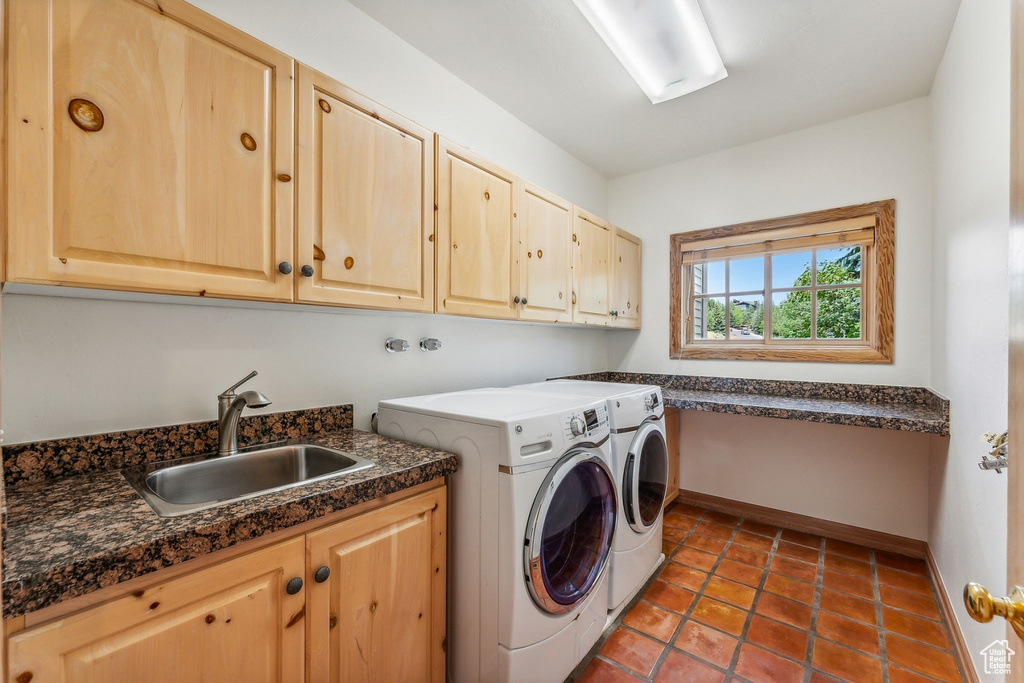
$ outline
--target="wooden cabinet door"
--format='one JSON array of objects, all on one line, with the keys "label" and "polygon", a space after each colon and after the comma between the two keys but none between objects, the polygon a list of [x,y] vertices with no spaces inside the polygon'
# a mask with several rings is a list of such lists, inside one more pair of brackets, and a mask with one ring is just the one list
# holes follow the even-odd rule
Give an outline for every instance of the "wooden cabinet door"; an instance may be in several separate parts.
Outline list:
[{"label": "wooden cabinet door", "polygon": [[[307,535],[308,586],[307,591],[308,668],[310,681],[346,683],[373,682],[416,683],[422,682],[443,683],[445,675],[446,498],[444,486]],[[320,567],[329,568],[329,577],[319,584],[314,577]]]},{"label": "wooden cabinet door", "polygon": [[612,277],[611,264],[613,225],[577,207],[574,236],[575,240],[574,287],[575,298],[573,320],[577,323],[596,325],[608,325],[611,319],[610,313],[611,281]]},{"label": "wooden cabinet door", "polygon": [[9,643],[9,675],[11,681],[98,683],[117,681],[145,681],[149,683],[180,683],[233,681],[302,683],[304,676],[304,589],[290,596],[285,587],[290,579],[303,576],[304,542],[300,537],[189,574],[11,636]]},{"label": "wooden cabinet door", "polygon": [[641,325],[641,263],[642,243],[639,238],[617,227],[614,232],[613,267],[613,291],[612,306],[613,314],[611,324],[616,327],[639,329]]},{"label": "wooden cabinet door", "polygon": [[517,292],[518,270],[518,178],[447,139],[437,137],[437,312],[489,318],[513,319],[518,316],[518,306],[512,301]]},{"label": "wooden cabinet door", "polygon": [[571,240],[573,217],[573,205],[532,184],[522,182],[520,204],[520,272],[518,293],[520,297],[519,318],[523,320],[550,322],[570,322],[572,317],[571,294]]},{"label": "wooden cabinet door", "polygon": [[680,410],[673,408],[665,408],[665,417],[666,443],[668,454],[668,489],[666,493],[665,506],[667,507],[678,496],[680,488],[679,481],[680,457]]},{"label": "wooden cabinet door", "polygon": [[[297,297],[299,301],[388,309],[434,311],[434,254],[433,233],[434,137],[429,131],[310,68],[299,65],[299,194],[297,240]],[[312,267],[311,277],[302,272],[303,265]]]},{"label": "wooden cabinet door", "polygon": [[259,299],[291,300],[293,278],[279,272],[278,263],[292,261],[293,63],[287,56],[179,0],[9,0],[8,5],[8,135],[8,279],[14,281]]}]

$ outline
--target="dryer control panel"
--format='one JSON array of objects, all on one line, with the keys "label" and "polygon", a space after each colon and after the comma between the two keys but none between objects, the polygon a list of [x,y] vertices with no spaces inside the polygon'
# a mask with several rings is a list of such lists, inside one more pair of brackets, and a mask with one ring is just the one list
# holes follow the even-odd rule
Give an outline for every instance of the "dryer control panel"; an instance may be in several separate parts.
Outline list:
[{"label": "dryer control panel", "polygon": [[609,427],[608,412],[606,404],[600,403],[591,408],[576,412],[568,413],[562,416],[561,421],[564,435],[567,440],[574,441],[584,437],[596,441],[603,437],[602,431],[606,433]]}]

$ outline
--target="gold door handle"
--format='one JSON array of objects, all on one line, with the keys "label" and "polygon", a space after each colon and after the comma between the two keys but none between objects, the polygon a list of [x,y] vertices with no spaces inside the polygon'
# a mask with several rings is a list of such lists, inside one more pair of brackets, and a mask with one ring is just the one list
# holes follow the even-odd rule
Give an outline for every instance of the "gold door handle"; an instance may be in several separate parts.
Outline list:
[{"label": "gold door handle", "polygon": [[1024,588],[1016,585],[1008,597],[994,598],[986,588],[976,583],[967,583],[964,589],[964,602],[968,613],[974,620],[984,623],[990,622],[994,616],[999,616],[1009,621],[1018,636],[1024,639]]}]

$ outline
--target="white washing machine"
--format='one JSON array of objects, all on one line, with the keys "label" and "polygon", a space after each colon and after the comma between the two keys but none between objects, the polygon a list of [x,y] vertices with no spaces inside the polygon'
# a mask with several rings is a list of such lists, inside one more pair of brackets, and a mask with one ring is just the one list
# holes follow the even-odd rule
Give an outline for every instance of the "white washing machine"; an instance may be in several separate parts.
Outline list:
[{"label": "white washing machine", "polygon": [[449,481],[449,600],[447,645],[449,680],[456,683],[541,681],[562,682],[601,636],[607,617],[607,569],[617,517],[617,496],[610,454],[608,410],[604,400],[504,389],[483,389],[385,401],[379,403],[378,429],[381,434],[454,452],[459,458],[459,468]]},{"label": "white washing machine", "polygon": [[620,508],[609,571],[609,610],[613,611],[634,595],[662,561],[662,530],[664,501],[668,483],[668,454],[664,426],[664,409],[660,387],[656,386],[573,380],[555,380],[512,387],[517,390],[558,394],[572,394],[605,400],[609,411],[612,451]]}]

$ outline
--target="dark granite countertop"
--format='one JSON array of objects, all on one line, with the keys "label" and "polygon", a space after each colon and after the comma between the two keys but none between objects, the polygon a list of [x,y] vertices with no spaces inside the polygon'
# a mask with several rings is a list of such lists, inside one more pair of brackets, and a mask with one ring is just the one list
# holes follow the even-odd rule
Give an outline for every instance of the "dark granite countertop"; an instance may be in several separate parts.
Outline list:
[{"label": "dark granite countertop", "polygon": [[456,457],[449,453],[403,442],[374,434],[349,429],[328,434],[311,434],[306,440],[359,455],[376,463],[373,468],[174,518],[161,518],[143,501],[116,469],[103,469],[6,488],[7,527],[4,540],[3,617],[9,618],[195,558],[453,473],[457,467]]},{"label": "dark granite countertop", "polygon": [[632,373],[604,372],[571,377],[577,379],[656,385],[661,387],[666,406],[686,410],[705,411],[935,434],[948,436],[950,427],[949,401],[931,390],[915,387],[808,382]]}]

